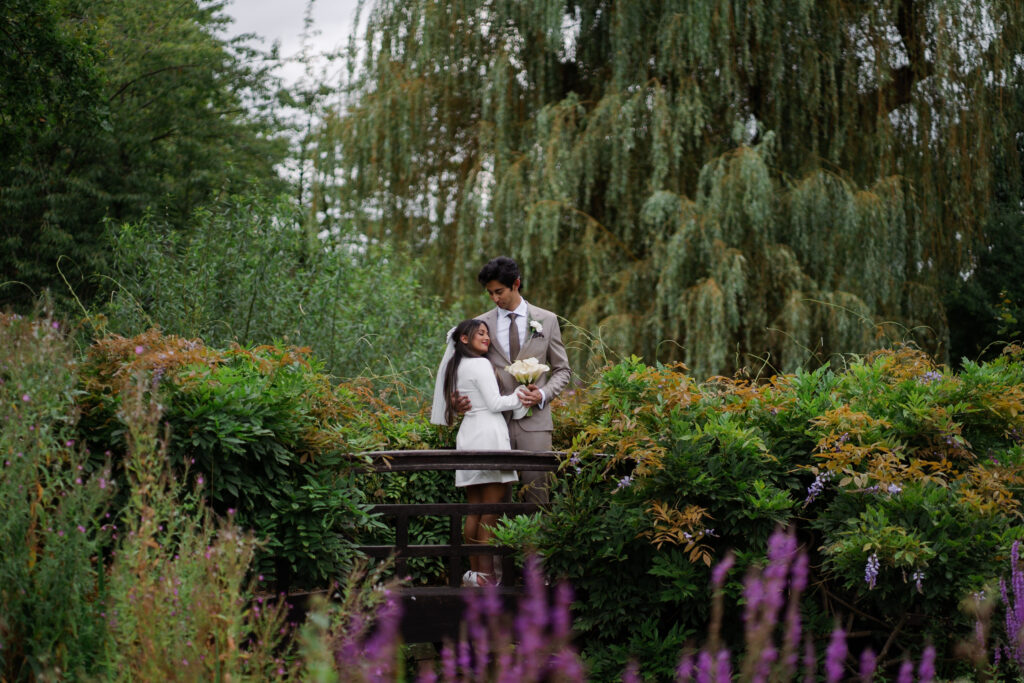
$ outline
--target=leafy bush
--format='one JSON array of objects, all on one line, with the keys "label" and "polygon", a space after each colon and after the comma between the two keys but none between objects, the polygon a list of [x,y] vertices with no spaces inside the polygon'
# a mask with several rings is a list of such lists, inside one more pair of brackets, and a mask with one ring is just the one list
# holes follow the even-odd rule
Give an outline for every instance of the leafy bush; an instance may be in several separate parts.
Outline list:
[{"label": "leafy bush", "polygon": [[[116,289],[102,311],[108,318],[108,330],[133,336],[155,326],[169,334],[201,339],[213,346],[264,344],[278,342],[310,347],[330,374],[345,378],[386,376],[420,388],[430,384],[448,325],[438,300],[424,295],[416,279],[417,271],[385,248],[347,235],[317,236],[309,233],[303,213],[286,197],[270,200],[257,196],[237,196],[195,213],[189,231],[183,232],[152,216],[139,222],[111,227],[110,238],[114,252]],[[436,345],[409,342],[436,339]]]},{"label": "leafy bush", "polygon": [[356,427],[346,425],[385,410],[369,389],[352,385],[345,390],[336,389],[304,350],[273,346],[216,350],[194,341],[151,331],[133,338],[111,336],[93,344],[83,365],[82,436],[96,446],[112,450],[115,464],[121,464],[126,452],[125,425],[119,417],[131,379],[141,372],[149,381],[148,389],[162,407],[169,440],[168,453],[181,473],[188,469],[216,512],[233,515],[237,524],[252,531],[263,541],[254,566],[259,573],[282,584],[325,585],[351,567],[356,535],[376,522],[366,513],[366,496],[355,480],[362,463],[352,458],[347,437],[355,435]]},{"label": "leafy bush", "polygon": [[104,616],[109,634],[101,651],[93,654],[110,680],[222,680],[232,679],[281,680],[290,670],[284,658],[291,634],[286,626],[286,602],[256,594],[258,577],[251,575],[251,565],[258,546],[251,533],[240,530],[231,515],[216,519],[204,501],[203,486],[192,489],[175,477],[167,452],[168,442],[160,437],[162,409],[144,374],[137,373],[121,397],[117,419],[124,425],[127,448],[123,462],[126,496],[114,538],[118,543],[108,562],[106,594],[96,601],[100,615]]},{"label": "leafy bush", "polygon": [[[648,367],[635,357],[610,368],[594,386],[567,397],[559,409],[558,446],[571,452],[561,467],[550,512],[530,534],[552,575],[569,580],[576,587],[575,622],[587,645],[584,654],[597,679],[616,675],[635,656],[646,675],[671,676],[679,649],[692,635],[707,632],[710,565],[731,548],[742,570],[763,563],[769,537],[778,524],[793,529],[811,558],[811,587],[802,603],[808,628],[824,638],[840,616],[856,635],[858,648],[873,647],[883,669],[898,665],[898,653],[929,638],[947,661],[954,643],[973,628],[972,617],[958,610],[961,599],[993,583],[1014,541],[1024,536],[1018,521],[1024,475],[1020,441],[1024,428],[1024,357],[1013,347],[996,362],[967,366],[959,376],[936,367],[924,354],[908,349],[880,352],[852,362],[844,372],[800,372],[759,383],[715,377],[698,387],[680,367]],[[736,581],[722,587],[730,609],[736,609],[742,588]],[[743,634],[725,625],[724,641],[738,644]]]}]

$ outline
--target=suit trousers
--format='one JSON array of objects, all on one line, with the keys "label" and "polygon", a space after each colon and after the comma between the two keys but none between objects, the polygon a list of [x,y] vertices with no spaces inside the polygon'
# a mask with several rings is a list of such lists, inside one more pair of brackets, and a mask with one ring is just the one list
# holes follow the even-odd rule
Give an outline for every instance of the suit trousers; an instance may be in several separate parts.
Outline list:
[{"label": "suit trousers", "polygon": [[[517,420],[510,420],[509,425],[510,440],[512,449],[539,452],[551,451],[552,445],[552,431],[524,431]],[[549,502],[550,479],[553,473],[542,471],[520,471],[520,497],[524,502],[541,503]]]}]

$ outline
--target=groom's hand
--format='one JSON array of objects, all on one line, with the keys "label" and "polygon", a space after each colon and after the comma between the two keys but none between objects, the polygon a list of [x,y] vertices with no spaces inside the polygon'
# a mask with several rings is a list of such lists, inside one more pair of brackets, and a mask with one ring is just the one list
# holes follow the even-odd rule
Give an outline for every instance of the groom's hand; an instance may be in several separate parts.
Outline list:
[{"label": "groom's hand", "polygon": [[524,406],[528,407],[532,407],[541,403],[543,399],[543,395],[539,388],[534,384],[530,384],[518,389],[518,395]]},{"label": "groom's hand", "polygon": [[456,412],[461,415],[471,411],[471,400],[466,396],[461,395],[457,392],[454,392],[452,396],[452,404]]}]

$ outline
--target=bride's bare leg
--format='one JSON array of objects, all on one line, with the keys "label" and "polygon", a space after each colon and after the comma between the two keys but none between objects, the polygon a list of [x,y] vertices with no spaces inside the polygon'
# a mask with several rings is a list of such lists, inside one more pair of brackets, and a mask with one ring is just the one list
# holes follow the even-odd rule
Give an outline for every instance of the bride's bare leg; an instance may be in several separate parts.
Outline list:
[{"label": "bride's bare leg", "polygon": [[[503,502],[507,487],[507,484],[498,483],[480,484],[481,503],[490,504]],[[488,543],[493,536],[490,528],[496,525],[498,516],[496,512],[480,515],[478,532],[479,543]],[[478,562],[480,572],[494,578],[494,555],[487,554],[479,557]]]},{"label": "bride's bare leg", "polygon": [[[464,530],[463,541],[467,544],[472,544],[480,542],[477,538],[480,526],[480,515],[474,514],[464,516]],[[467,501],[471,504],[476,504],[481,502],[482,493],[480,485],[471,485],[466,487]],[[470,569],[476,572],[481,571],[479,564],[480,556],[473,555],[469,557]]]}]

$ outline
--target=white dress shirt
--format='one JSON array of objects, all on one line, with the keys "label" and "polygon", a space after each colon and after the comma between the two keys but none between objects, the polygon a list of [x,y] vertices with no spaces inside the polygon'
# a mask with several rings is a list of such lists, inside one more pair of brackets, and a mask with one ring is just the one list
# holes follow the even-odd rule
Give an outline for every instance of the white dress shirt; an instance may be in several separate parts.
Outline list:
[{"label": "white dress shirt", "polygon": [[[497,308],[497,330],[493,331],[493,336],[497,338],[491,341],[497,343],[504,352],[506,357],[510,357],[508,343],[510,323],[509,312],[517,315],[516,322],[520,343],[520,350],[524,347],[526,343],[529,325],[528,312],[528,304],[525,299],[521,299],[520,305],[513,311]],[[542,395],[542,399],[538,407],[542,409],[548,400],[543,388],[539,388]],[[510,358],[511,363],[516,360]]]},{"label": "white dress shirt", "polygon": [[[509,317],[510,312],[504,309],[498,308],[497,321],[497,329],[493,333],[499,346],[505,353],[506,357],[510,357],[508,342],[510,322]],[[527,337],[528,319],[528,305],[525,299],[521,299],[520,305],[513,311],[517,316],[516,321],[520,344],[520,350],[525,345]],[[515,358],[510,358],[511,363],[515,361]]]}]

